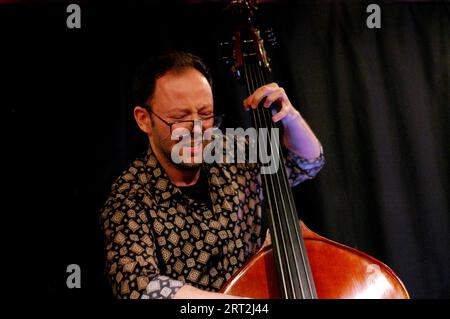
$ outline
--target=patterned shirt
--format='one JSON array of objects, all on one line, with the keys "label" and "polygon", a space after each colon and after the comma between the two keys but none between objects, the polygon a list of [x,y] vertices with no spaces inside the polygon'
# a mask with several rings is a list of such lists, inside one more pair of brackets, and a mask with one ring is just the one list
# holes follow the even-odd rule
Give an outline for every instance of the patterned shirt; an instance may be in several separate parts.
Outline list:
[{"label": "patterned shirt", "polygon": [[[263,195],[259,165],[247,163],[202,164],[203,174],[206,176],[210,201],[205,203],[189,197],[173,184],[149,147],[145,155],[131,164],[113,184],[112,190],[100,215],[100,219],[106,239],[106,270],[115,297],[128,299],[171,298],[185,283],[207,291],[218,291],[223,285],[261,246],[261,223]],[[291,186],[314,177],[325,163],[322,152],[316,160],[310,162],[286,150],[285,165]]]}]

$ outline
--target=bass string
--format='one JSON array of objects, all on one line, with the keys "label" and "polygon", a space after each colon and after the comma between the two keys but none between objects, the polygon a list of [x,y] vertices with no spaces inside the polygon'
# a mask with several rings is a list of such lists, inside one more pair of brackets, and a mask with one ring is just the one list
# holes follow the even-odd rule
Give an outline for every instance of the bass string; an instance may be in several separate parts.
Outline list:
[{"label": "bass string", "polygon": [[[256,89],[255,84],[252,78],[248,78],[251,74],[249,67],[246,61],[246,58],[243,59],[244,72],[249,96]],[[288,289],[288,284],[292,285],[292,282],[288,283],[289,278],[288,274],[285,273],[285,269],[282,267],[280,268],[282,284],[283,289],[282,294],[288,297],[290,289]],[[272,197],[274,193],[273,191],[271,192],[267,192],[267,203],[270,207],[274,207],[274,205],[277,205],[276,200],[274,201]],[[275,254],[275,256],[278,260],[279,265],[287,264],[287,261],[284,261],[281,254]],[[254,112],[250,111],[255,126],[259,126],[259,122]],[[273,213],[268,216],[272,219],[272,226],[277,228],[277,224],[274,220],[275,217]],[[269,185],[266,174],[261,174],[267,188]],[[273,240],[280,243],[280,238],[278,238],[280,231],[274,233],[275,237]],[[286,257],[286,253],[284,256]],[[258,129],[258,127],[255,128]]]},{"label": "bass string", "polygon": [[[283,278],[284,285],[288,280],[290,285],[289,290],[286,296],[297,298],[297,294],[301,295],[301,299],[305,297],[304,285],[304,281],[307,281],[306,285],[309,289],[310,285],[307,268],[302,272],[297,262],[300,257],[305,268],[307,265],[303,257],[302,247],[299,243],[299,231],[297,221],[298,217],[292,216],[297,214],[293,205],[293,199],[288,188],[285,171],[282,165],[281,170],[277,171],[274,176],[270,175],[270,183],[265,180],[268,189],[269,197],[272,192],[282,196],[278,198],[283,210],[279,213],[275,214],[278,219],[278,224],[282,229],[274,229],[273,234],[276,236],[278,232],[280,238],[275,238],[274,241],[277,239],[283,243],[282,246],[284,249],[284,258],[279,257],[280,261],[288,257],[286,249],[290,248],[295,258],[293,259],[285,260],[288,267],[287,278]],[[258,87],[267,83],[268,76],[265,77],[260,68],[253,60],[250,64],[251,72],[248,67],[245,70],[248,75],[246,75],[247,81],[253,92]],[[266,127],[273,128],[273,123],[268,109],[264,109],[258,108],[253,116],[255,124],[261,126],[265,121]],[[279,212],[278,201],[275,201],[275,210]],[[281,192],[275,192],[274,185],[277,185]],[[286,198],[289,203],[286,205],[284,198]],[[287,232],[288,237],[286,240],[284,237]],[[282,157],[281,151],[279,152],[280,159]],[[275,228],[277,223],[272,223]],[[297,271],[293,273],[292,268]],[[256,75],[256,80],[252,77]],[[285,209],[288,204],[289,209]],[[300,288],[298,293],[295,291]],[[269,143],[270,141],[270,133],[269,135]],[[281,174],[281,182],[279,174]],[[295,284],[299,282],[299,286]],[[283,192],[286,196],[283,197]],[[284,217],[284,220],[279,218]],[[250,80],[248,77],[250,74]]]},{"label": "bass string", "polygon": [[[298,249],[299,245],[295,241],[295,223],[297,223],[297,218],[293,218],[292,216],[295,211],[289,201],[288,191],[289,191],[283,183],[287,183],[285,179],[281,181],[284,176],[284,162],[274,174],[270,175],[272,185],[279,190],[279,200],[281,204],[281,210],[277,210],[277,215],[279,215],[280,224],[283,234],[286,234],[287,239],[283,243],[287,250],[288,254],[287,258],[291,273],[290,275],[293,281],[291,294],[292,298],[305,298],[304,284],[299,266],[297,257],[301,255]],[[263,119],[262,121],[268,129],[273,129],[275,126],[271,118],[271,113],[269,108],[259,108],[257,111]],[[279,159],[283,159],[281,152],[279,139],[274,139],[271,134],[268,134],[270,146],[275,143],[275,147],[271,151],[272,156],[278,152]],[[268,83],[261,70],[258,59],[253,61],[255,73],[259,78],[261,85]],[[288,202],[286,205],[286,198]],[[288,258],[292,256],[293,258]]]},{"label": "bass string", "polygon": [[[280,227],[282,242],[282,246],[284,250],[286,262],[288,266],[290,282],[291,284],[289,297],[294,298],[303,297],[303,286],[299,277],[298,266],[295,258],[288,258],[294,254],[294,244],[292,240],[292,233],[290,229],[291,222],[286,214],[288,211],[285,201],[286,197],[280,184],[279,174],[279,170],[276,172],[267,176],[269,176],[271,191],[275,193],[277,197],[277,203],[275,211]],[[272,129],[273,127],[271,119],[267,120],[269,109],[263,108],[257,108],[256,113],[258,114],[259,122],[268,129]],[[253,74],[256,75],[259,82],[258,87],[267,83],[263,77],[257,64],[258,60],[252,60],[251,62]],[[268,137],[272,158],[277,152],[279,156],[279,140],[274,139],[269,133]],[[296,291],[300,288],[300,292]],[[262,139],[265,143],[265,138]],[[265,150],[269,149],[267,146]],[[300,287],[299,285],[295,283],[300,283]],[[274,142],[277,145],[273,145]],[[280,191],[275,191],[277,189]]]},{"label": "bass string", "polygon": [[[288,222],[291,230],[290,235],[293,235],[292,242],[295,242],[294,249],[297,258],[295,258],[297,264],[299,257],[302,263],[302,267],[296,264],[301,279],[301,284],[302,296],[304,297],[317,298],[316,291],[310,268],[307,254],[302,235],[300,226],[298,223],[298,217],[292,191],[289,184],[286,171],[284,165],[281,164],[279,172],[282,181],[278,184],[280,188],[284,188],[284,194],[286,194],[290,209],[288,212],[290,221]],[[264,83],[267,83],[270,76],[268,68],[257,68]],[[272,128],[275,125],[271,118],[269,110],[263,114],[267,114],[268,118],[266,121]],[[308,290],[308,294],[305,294],[306,292],[303,287],[305,284]],[[279,158],[283,158],[282,153]]]},{"label": "bass string", "polygon": [[[280,232],[281,241],[283,242],[284,253],[286,254],[286,247],[290,248],[294,256],[293,260],[292,259],[287,260],[289,280],[291,288],[297,288],[295,282],[299,282],[301,298],[310,297],[315,298],[315,288],[312,280],[306,253],[300,233],[300,228],[298,224],[298,217],[296,213],[293,197],[288,183],[284,165],[275,173],[270,175],[270,179],[271,183],[265,183],[269,187],[268,192],[274,191],[273,186],[277,184],[281,192],[279,193],[275,192],[275,194],[285,194],[285,197],[281,196],[280,201],[283,207],[283,211],[277,217],[281,228],[287,230],[288,240],[284,238],[284,231]],[[268,70],[263,74],[260,66],[255,64],[260,62],[256,60],[250,63],[250,81],[247,74],[247,79],[253,91],[258,87],[267,83],[268,77]],[[273,128],[274,124],[271,118],[270,111],[267,109],[257,108],[254,117],[255,124],[261,127],[264,122],[268,128]],[[296,298],[296,289],[289,289],[293,292],[286,294]],[[290,265],[291,261],[295,262],[293,267],[297,272],[293,274]],[[303,286],[307,286],[309,294],[306,294]],[[286,209],[285,199],[286,198],[290,209]],[[302,269],[297,261],[300,259],[302,263]],[[282,158],[281,150],[278,148],[280,158]],[[275,205],[276,210],[279,211],[278,205]],[[284,217],[284,220],[280,220],[280,215]],[[249,69],[248,67],[245,72],[248,73]],[[257,79],[252,78],[256,74]],[[270,142],[270,133],[269,135],[269,144]]]},{"label": "bass string", "polygon": [[[281,261],[280,265],[287,265],[286,270],[282,266],[280,270],[283,283],[284,292],[286,297],[291,297],[295,298],[295,292],[293,295],[295,284],[295,278],[293,278],[294,272],[293,274],[291,262],[288,258],[289,255],[287,250],[289,246],[288,246],[285,232],[283,230],[283,226],[282,215],[277,213],[280,209],[279,204],[282,204],[282,199],[276,198],[279,193],[273,188],[274,184],[272,174],[261,174],[264,179],[268,201],[268,206],[275,210],[268,216],[271,217],[273,230],[272,233],[275,236],[273,240],[276,245],[272,245],[279,251],[274,255],[277,255],[279,261]],[[250,60],[249,61],[247,70],[249,81],[250,94],[256,90],[262,83],[257,84],[257,79],[253,78],[256,73]],[[251,110],[255,125],[258,129],[264,127],[263,124],[262,115],[257,108],[256,110]],[[264,144],[263,146],[267,149],[265,138],[260,139]]]}]

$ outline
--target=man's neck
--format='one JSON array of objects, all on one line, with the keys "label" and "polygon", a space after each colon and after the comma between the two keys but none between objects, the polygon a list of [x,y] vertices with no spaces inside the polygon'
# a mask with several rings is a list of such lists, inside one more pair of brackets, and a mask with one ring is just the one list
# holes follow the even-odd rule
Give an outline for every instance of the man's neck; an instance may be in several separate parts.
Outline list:
[{"label": "man's neck", "polygon": [[160,153],[158,149],[154,147],[153,143],[151,142],[151,146],[154,154],[173,184],[180,187],[190,186],[194,185],[198,181],[200,174],[201,168],[199,167],[190,168],[186,167],[181,167],[176,165],[171,161],[167,159],[164,155]]}]

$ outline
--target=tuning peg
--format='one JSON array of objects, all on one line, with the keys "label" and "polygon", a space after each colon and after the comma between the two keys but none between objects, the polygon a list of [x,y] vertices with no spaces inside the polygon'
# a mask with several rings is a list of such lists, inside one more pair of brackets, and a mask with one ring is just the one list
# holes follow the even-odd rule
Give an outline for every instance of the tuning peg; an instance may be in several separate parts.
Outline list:
[{"label": "tuning peg", "polygon": [[[226,66],[230,68],[232,72],[239,81],[241,78],[241,72],[240,67],[237,63],[233,48],[233,43],[229,41],[222,41],[218,43],[219,45],[219,52],[220,60],[224,62]],[[234,36],[233,38],[233,42],[235,40]]]},{"label": "tuning peg", "polygon": [[264,33],[265,36],[264,37],[268,44],[271,44],[269,45],[273,46],[277,44],[277,40],[273,30],[272,28],[265,30]]},{"label": "tuning peg", "polygon": [[233,63],[235,61],[233,61],[234,59],[232,57],[228,56],[223,56],[219,58],[221,59],[220,60],[227,65],[229,65]]},{"label": "tuning peg", "polygon": [[266,42],[272,46],[276,46],[278,43],[276,39],[270,39]]},{"label": "tuning peg", "polygon": [[240,80],[241,78],[241,73],[239,67],[238,67],[235,65],[234,64],[231,68],[232,73],[234,74],[237,80]]},{"label": "tuning peg", "polygon": [[231,42],[225,41],[221,41],[223,42],[219,42],[219,50],[220,60],[222,60],[225,64],[229,65],[229,64],[233,63]]}]

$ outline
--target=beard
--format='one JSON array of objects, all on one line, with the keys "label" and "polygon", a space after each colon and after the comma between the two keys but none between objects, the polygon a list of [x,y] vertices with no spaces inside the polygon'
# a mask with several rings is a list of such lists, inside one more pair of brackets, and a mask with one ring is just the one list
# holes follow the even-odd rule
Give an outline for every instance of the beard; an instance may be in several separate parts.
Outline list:
[{"label": "beard", "polygon": [[180,163],[174,163],[175,166],[188,170],[193,170],[193,171],[200,167],[203,164],[201,163],[197,163],[191,162],[193,163],[186,163],[182,162]]}]

